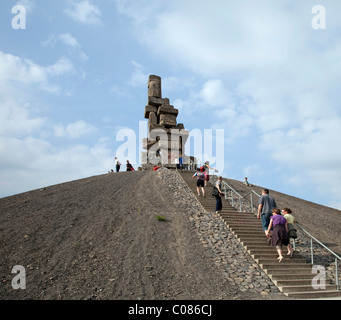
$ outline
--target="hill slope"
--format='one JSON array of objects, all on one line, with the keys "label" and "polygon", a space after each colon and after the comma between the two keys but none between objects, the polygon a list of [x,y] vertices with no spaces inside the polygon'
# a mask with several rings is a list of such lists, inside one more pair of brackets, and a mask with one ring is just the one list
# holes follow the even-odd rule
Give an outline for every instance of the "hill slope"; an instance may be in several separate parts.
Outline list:
[{"label": "hill slope", "polygon": [[[117,174],[108,174],[75,181],[0,199],[0,220],[1,232],[0,299],[212,299],[253,298],[252,294],[243,294],[229,284],[220,272],[216,271],[214,264],[205,251],[187,218],[188,212],[174,201],[166,182],[159,178],[156,172],[124,172]],[[26,290],[12,290],[11,282],[14,276],[11,272],[13,265],[23,265],[26,270]],[[162,222],[155,219],[158,214],[165,216],[168,221]],[[188,209],[194,206],[189,202]]]},{"label": "hill slope", "polygon": [[[171,183],[159,172],[145,171],[103,175],[61,184],[0,199],[0,257],[0,299],[197,299],[284,299],[283,295],[273,292],[267,297],[261,297],[258,290],[243,291],[228,280],[200,240],[195,226],[188,217],[203,212],[192,193],[184,195],[184,185]],[[340,211],[325,207],[276,192],[271,191],[279,206],[290,206],[303,226],[335,250],[341,247],[340,238]],[[26,290],[14,290],[10,284],[15,275],[10,272],[14,265],[23,265],[26,270]],[[239,193],[247,193],[250,189],[238,181],[227,179]],[[166,222],[157,221],[156,215],[166,216]],[[260,192],[262,188],[255,186],[256,191]],[[233,274],[233,266],[227,266]]]}]

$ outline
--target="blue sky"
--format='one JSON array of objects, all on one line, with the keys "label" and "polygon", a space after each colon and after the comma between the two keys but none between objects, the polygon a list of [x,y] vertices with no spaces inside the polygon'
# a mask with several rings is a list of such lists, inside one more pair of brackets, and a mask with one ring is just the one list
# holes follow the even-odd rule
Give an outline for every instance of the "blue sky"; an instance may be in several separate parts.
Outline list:
[{"label": "blue sky", "polygon": [[[113,167],[113,159],[122,142],[116,140],[117,133],[124,128],[135,130],[138,140],[139,121],[144,120],[144,108],[147,102],[147,76],[153,73],[162,77],[162,93],[179,111],[178,121],[185,124],[186,129],[225,129],[223,176],[242,181],[246,175],[250,182],[311,201],[341,209],[341,106],[341,2],[298,0],[265,1],[140,0],[30,0],[0,2],[0,193],[1,197],[53,184],[104,173]],[[12,9],[17,3],[26,9],[26,29],[14,29]],[[325,7],[325,29],[314,29],[311,22],[318,15],[311,10],[316,4]]]}]

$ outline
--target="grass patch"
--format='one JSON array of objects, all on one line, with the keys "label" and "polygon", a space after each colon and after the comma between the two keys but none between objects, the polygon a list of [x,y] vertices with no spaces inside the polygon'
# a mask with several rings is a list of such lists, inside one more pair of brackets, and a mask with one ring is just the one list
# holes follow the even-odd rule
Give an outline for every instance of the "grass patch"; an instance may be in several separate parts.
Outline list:
[{"label": "grass patch", "polygon": [[157,215],[156,218],[158,221],[166,221],[166,217],[159,215]]}]

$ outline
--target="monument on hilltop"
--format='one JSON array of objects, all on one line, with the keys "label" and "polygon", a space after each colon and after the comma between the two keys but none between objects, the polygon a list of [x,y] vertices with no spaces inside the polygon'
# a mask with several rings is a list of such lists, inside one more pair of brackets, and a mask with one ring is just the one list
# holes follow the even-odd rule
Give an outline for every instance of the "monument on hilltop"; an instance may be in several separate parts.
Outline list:
[{"label": "monument on hilltop", "polygon": [[143,168],[148,168],[154,165],[161,165],[170,168],[175,168],[175,159],[182,156],[183,160],[183,163],[189,163],[189,158],[185,154],[185,144],[188,138],[189,134],[182,123],[177,123],[178,110],[171,105],[168,98],[162,98],[161,81],[161,77],[154,75],[150,75],[148,81],[148,101],[145,109],[144,116],[148,121],[148,137],[143,139],[143,148],[147,151],[142,153],[142,158]]}]

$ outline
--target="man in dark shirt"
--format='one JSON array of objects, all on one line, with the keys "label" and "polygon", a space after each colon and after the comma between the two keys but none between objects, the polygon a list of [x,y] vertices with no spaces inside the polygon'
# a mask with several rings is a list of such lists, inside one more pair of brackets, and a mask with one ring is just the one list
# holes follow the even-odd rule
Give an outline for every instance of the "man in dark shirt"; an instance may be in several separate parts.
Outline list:
[{"label": "man in dark shirt", "polygon": [[270,218],[272,214],[272,209],[277,208],[276,202],[275,201],[273,197],[269,196],[269,190],[267,189],[263,189],[262,191],[262,195],[259,200],[258,211],[257,218],[259,219],[261,218],[263,230],[264,230],[265,234],[267,230],[270,222]]}]

